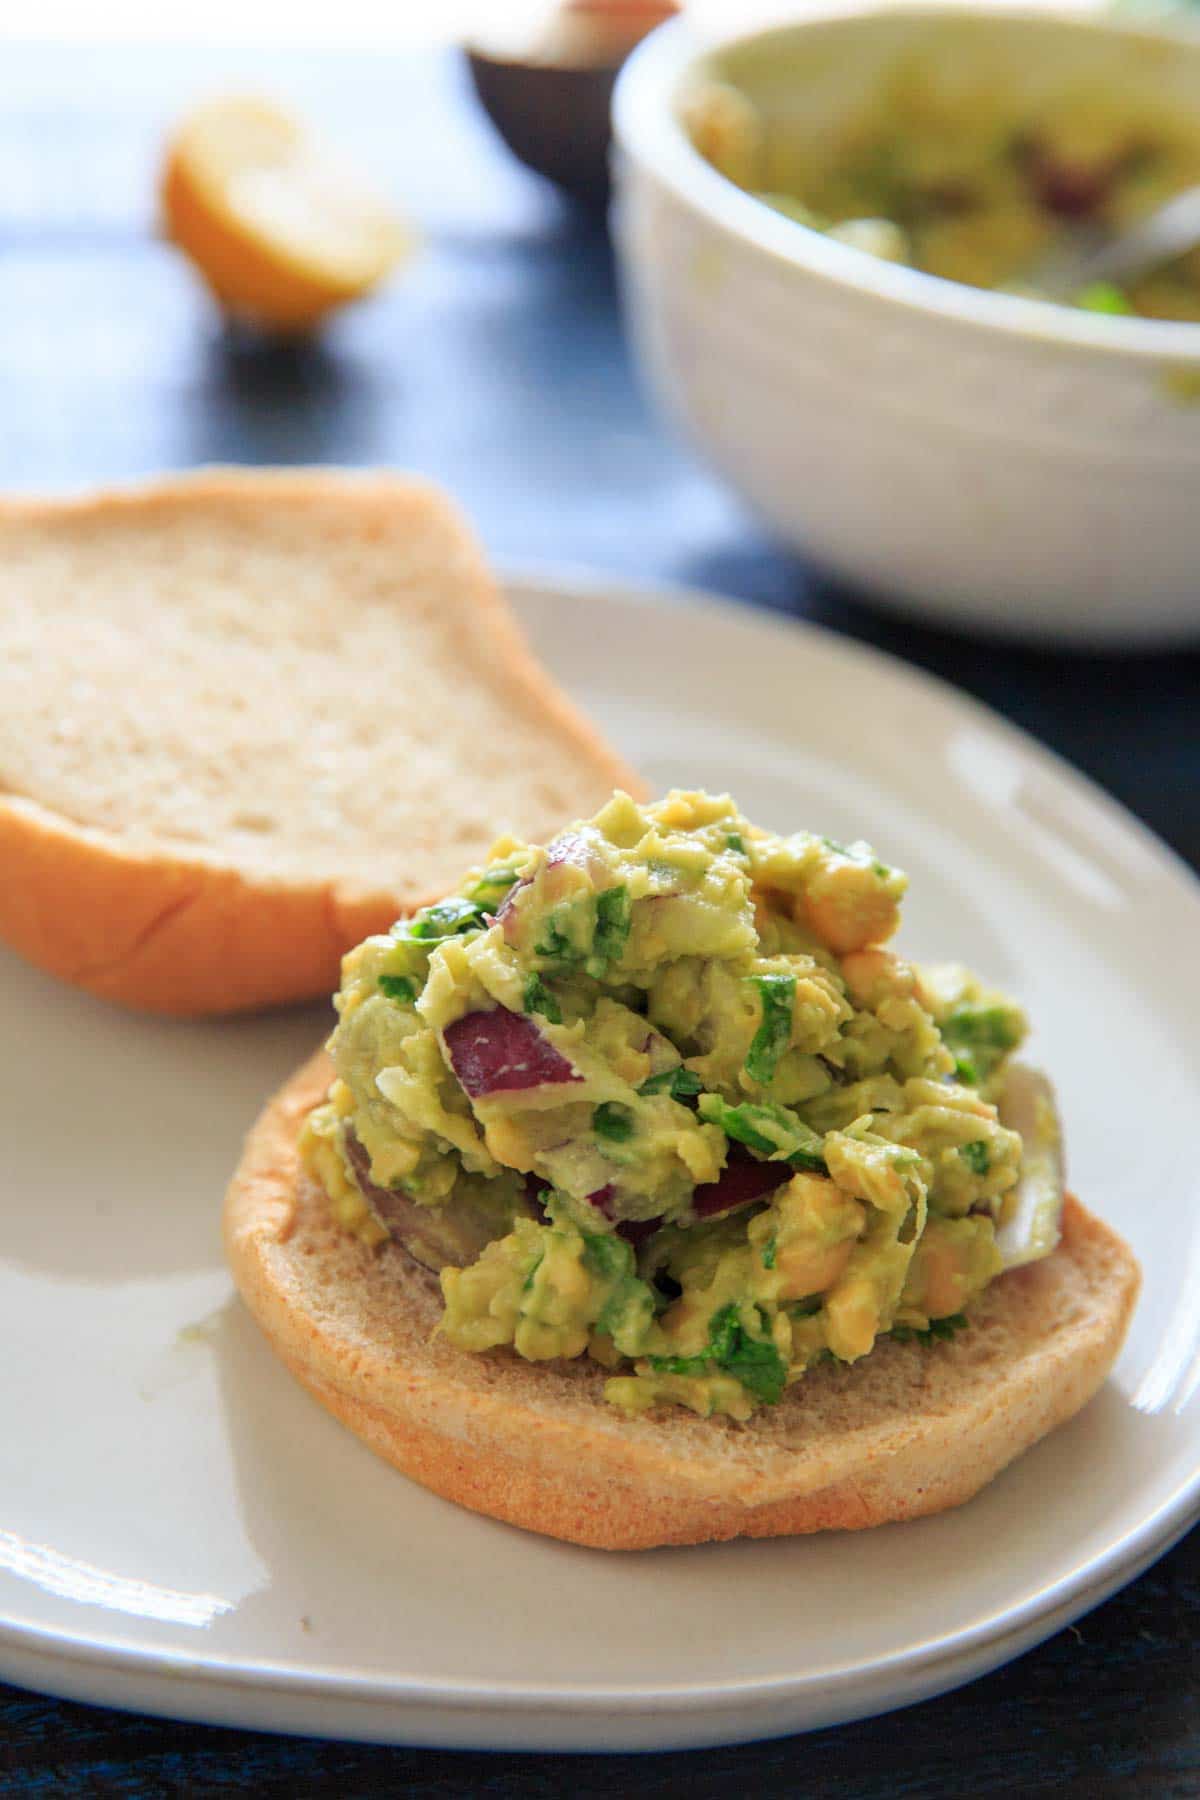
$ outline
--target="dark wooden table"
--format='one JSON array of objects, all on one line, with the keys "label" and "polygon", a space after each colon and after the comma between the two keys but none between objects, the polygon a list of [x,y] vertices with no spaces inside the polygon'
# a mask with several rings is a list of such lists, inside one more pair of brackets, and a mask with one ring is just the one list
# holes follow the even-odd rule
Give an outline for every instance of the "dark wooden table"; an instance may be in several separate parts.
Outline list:
[{"label": "dark wooden table", "polygon": [[[770,545],[736,503],[658,428],[636,386],[620,329],[607,241],[498,150],[452,57],[6,49],[0,63],[0,488],[80,486],[209,461],[384,463],[421,469],[457,492],[494,554],[701,584],[849,634],[937,671],[1016,719],[1100,781],[1200,868],[1200,655],[1073,657],[1001,648],[890,620],[813,579]],[[760,1745],[679,1756],[569,1758],[428,1752],[280,1738],[117,1714],[0,1688],[0,1795],[497,1795],[830,1795],[877,1800],[939,1795],[1200,1796],[1200,1532],[1195,1532],[1135,1584],[1059,1637],[972,1686],[889,1718]],[[338,322],[320,347],[288,351],[223,334],[191,275],[153,233],[153,176],[163,130],[187,96],[226,85],[265,87],[325,122],[376,171],[424,234],[423,254],[381,297]]]}]

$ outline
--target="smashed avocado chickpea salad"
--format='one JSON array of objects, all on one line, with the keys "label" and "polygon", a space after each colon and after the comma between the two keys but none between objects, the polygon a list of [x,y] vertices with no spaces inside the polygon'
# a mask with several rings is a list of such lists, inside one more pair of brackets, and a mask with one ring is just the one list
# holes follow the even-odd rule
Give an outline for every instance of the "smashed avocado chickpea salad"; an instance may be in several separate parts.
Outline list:
[{"label": "smashed avocado chickpea salad", "polygon": [[[965,80],[954,57],[915,53],[880,72],[866,101],[829,123],[820,104],[807,108],[803,84],[783,103],[777,80],[773,105],[762,107],[738,82],[709,78],[695,84],[684,104],[684,122],[694,145],[712,166],[746,192],[797,223],[880,259],[971,286],[1061,301],[1086,311],[1186,321],[1200,321],[1200,252],[1189,248],[1146,269],[1126,287],[1090,280],[1071,295],[1041,292],[1044,274],[1054,275],[1059,253],[1078,261],[1085,230],[1099,239],[1125,232],[1200,180],[1200,136],[1194,114],[1106,89],[1092,92],[1084,81],[1023,103],[1000,78]],[[806,112],[823,125],[805,124]]]},{"label": "smashed avocado chickpea salad", "polygon": [[[542,848],[504,839],[456,891],[346,956],[330,1050],[336,1073],[326,1102],[307,1119],[301,1149],[341,1225],[373,1245],[393,1238],[440,1276],[445,1305],[439,1330],[465,1352],[508,1346],[529,1360],[590,1356],[610,1371],[605,1397],[630,1414],[671,1403],[744,1421],[825,1358],[856,1362],[885,1334],[947,1336],[1000,1269],[1054,1248],[1060,1187],[1053,1108],[1044,1093],[1025,1094],[1025,1139],[1003,1119],[1011,1056],[1027,1029],[1020,1009],[959,967],[917,968],[883,946],[896,930],[906,878],[867,848],[801,832],[783,838],[751,826],[728,797],[678,791],[647,807],[622,794]],[[1042,1185],[1032,1209],[1020,1200],[1026,1163]]]}]

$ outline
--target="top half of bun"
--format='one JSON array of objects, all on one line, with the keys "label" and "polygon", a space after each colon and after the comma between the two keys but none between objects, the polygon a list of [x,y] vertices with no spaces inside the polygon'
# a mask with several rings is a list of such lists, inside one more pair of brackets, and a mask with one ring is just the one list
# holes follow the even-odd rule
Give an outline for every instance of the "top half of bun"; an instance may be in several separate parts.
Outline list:
[{"label": "top half of bun", "polygon": [[391,475],[217,470],[73,501],[7,501],[0,516],[0,937],[49,971],[119,1002],[182,1015],[243,1009],[329,993],[347,947],[447,888],[505,831],[535,841],[637,780],[534,661],[462,518],[432,485]]}]

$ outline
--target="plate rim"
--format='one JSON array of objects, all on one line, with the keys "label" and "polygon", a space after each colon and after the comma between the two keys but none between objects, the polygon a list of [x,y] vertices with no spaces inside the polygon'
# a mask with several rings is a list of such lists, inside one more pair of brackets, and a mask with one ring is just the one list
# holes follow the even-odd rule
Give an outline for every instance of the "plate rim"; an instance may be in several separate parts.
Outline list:
[{"label": "plate rim", "polygon": [[[709,1707],[742,1707],[748,1714],[791,1704],[799,1718],[769,1731],[805,1730],[914,1703],[988,1671],[1052,1634],[1144,1572],[1200,1519],[1200,1437],[1197,1432],[1195,1460],[1155,1508],[1105,1549],[1016,1606],[884,1656],[778,1675],[634,1686],[544,1686],[533,1683],[356,1673],[206,1652],[182,1653],[108,1641],[96,1633],[43,1627],[0,1614],[0,1641],[7,1679],[26,1680],[10,1653],[32,1665],[107,1672],[115,1686],[132,1688],[128,1697],[95,1702],[170,1713],[135,1692],[138,1678],[194,1683],[200,1697],[261,1695],[400,1709],[387,1740],[404,1742],[403,1711],[420,1707],[444,1715],[450,1731],[468,1715],[515,1723],[536,1714],[584,1722],[615,1714],[628,1721],[682,1721],[683,1715]],[[573,601],[596,598],[660,610],[678,605],[763,637],[816,640],[846,670],[867,662],[885,679],[915,687],[946,709],[975,720],[1085,798],[1142,849],[1200,913],[1200,877],[1180,854],[1115,796],[1032,733],[948,680],[895,654],[813,622],[684,582],[634,579],[566,561],[536,562],[493,558],[498,585],[520,608],[520,594]],[[517,1733],[509,1747],[545,1748],[546,1735]],[[707,1738],[700,1732],[670,1742],[736,1742],[737,1735]],[[900,1698],[862,1691],[881,1682]],[[337,1726],[320,1725],[320,1735],[337,1735]]]},{"label": "plate rim", "polygon": [[[1094,1583],[1057,1582],[1016,1612],[1002,1615],[1003,1628],[993,1628],[992,1618],[912,1650],[900,1650],[866,1664],[835,1667],[793,1676],[735,1679],[716,1685],[674,1683],[656,1687],[548,1689],[470,1678],[451,1685],[407,1677],[357,1675],[342,1671],[305,1669],[282,1662],[241,1662],[213,1654],[183,1655],[132,1645],[113,1646],[88,1635],[14,1625],[0,1617],[0,1648],[28,1649],[33,1655],[132,1676],[144,1672],[202,1682],[204,1686],[381,1704],[410,1701],[457,1712],[480,1706],[493,1713],[518,1713],[527,1707],[562,1716],[618,1711],[633,1718],[687,1712],[706,1702],[768,1704],[875,1678],[895,1669],[937,1677],[941,1667],[971,1659],[974,1652],[996,1647],[1002,1654],[983,1669],[1030,1647],[1115,1593],[1125,1580],[1125,1567],[1133,1568],[1132,1580],[1168,1551],[1196,1521],[1178,1511],[1179,1493],[1153,1516],[1163,1527],[1143,1545],[1140,1527],[1125,1534],[1114,1549],[1129,1552],[1129,1560],[1102,1571]],[[1038,1627],[1048,1618],[1047,1631],[1039,1636]],[[1101,1558],[1086,1567],[1101,1570]]]},{"label": "plate rim", "polygon": [[[724,619],[729,624],[784,637],[793,633],[817,640],[834,658],[875,664],[880,674],[915,683],[943,703],[966,711],[1024,751],[1052,765],[1055,775],[1084,795],[1101,811],[1116,815],[1116,824],[1135,835],[1142,849],[1162,860],[1192,891],[1192,900],[1200,906],[1200,871],[1119,798],[1031,730],[947,678],[898,654],[806,617],[793,615],[765,602],[741,598],[684,582],[642,580],[563,560],[534,561],[493,556],[492,569],[507,598],[511,590],[609,598],[653,608],[682,604]],[[949,632],[971,643],[966,634]],[[1070,660],[1077,652],[1062,652]]]}]

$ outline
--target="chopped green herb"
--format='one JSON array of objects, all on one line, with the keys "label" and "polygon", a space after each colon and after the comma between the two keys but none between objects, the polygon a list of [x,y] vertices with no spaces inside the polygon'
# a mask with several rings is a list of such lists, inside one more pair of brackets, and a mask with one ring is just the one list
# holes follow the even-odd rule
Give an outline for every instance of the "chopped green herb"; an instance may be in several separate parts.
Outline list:
[{"label": "chopped green herb", "polygon": [[786,1365],[771,1341],[754,1337],[745,1330],[736,1305],[729,1304],[714,1315],[709,1322],[710,1340],[707,1354],[698,1356],[652,1357],[651,1366],[658,1372],[690,1376],[711,1374],[714,1366],[731,1375],[759,1399],[773,1405],[782,1397],[786,1376]]},{"label": "chopped green herb", "polygon": [[948,1340],[967,1327],[969,1322],[965,1314],[959,1313],[930,1320],[927,1328],[920,1330],[904,1326],[893,1326],[889,1335],[897,1342],[906,1343],[913,1342],[928,1346],[936,1342]]},{"label": "chopped green herb", "polygon": [[646,1096],[667,1092],[674,1100],[682,1102],[701,1094],[703,1084],[698,1076],[681,1065],[650,1077],[637,1089],[639,1095]]},{"label": "chopped green herb", "polygon": [[749,978],[759,991],[762,1007],[762,1018],[745,1061],[746,1070],[753,1080],[766,1086],[773,1077],[780,1057],[788,1045],[792,1027],[792,1013],[797,979],[791,974],[768,974]]},{"label": "chopped green herb", "polygon": [[829,836],[823,836],[820,841],[828,848],[837,854],[844,855],[850,854],[846,846]]},{"label": "chopped green herb", "polygon": [[640,1085],[637,1091],[641,1096],[651,1096],[659,1094],[672,1092],[672,1085],[678,1070],[668,1068],[650,1077]]},{"label": "chopped green herb", "polygon": [[699,1110],[705,1121],[719,1125],[728,1137],[769,1158],[787,1161],[792,1167],[824,1174],[828,1172],[823,1155],[823,1141],[820,1135],[804,1123],[792,1109],[771,1103],[729,1105],[718,1095],[705,1093],[701,1096]]},{"label": "chopped green herb", "polygon": [[585,1260],[594,1273],[605,1279],[616,1279],[634,1272],[634,1254],[632,1246],[622,1237],[614,1231],[583,1234]]},{"label": "chopped green herb", "polygon": [[522,1292],[528,1292],[532,1289],[536,1275],[544,1259],[544,1249],[539,1249],[535,1258],[530,1267],[522,1284]]},{"label": "chopped green herb", "polygon": [[528,978],[525,986],[523,999],[525,1012],[541,1014],[552,1024],[560,1024],[562,1020],[561,1008],[540,977],[535,973]]},{"label": "chopped green herb", "polygon": [[782,1396],[786,1375],[786,1366],[772,1342],[753,1337],[743,1328],[737,1306],[729,1304],[710,1321],[710,1344],[713,1360],[759,1398],[769,1404],[776,1403]]},{"label": "chopped green herb", "polygon": [[593,1113],[593,1127],[597,1135],[614,1142],[625,1142],[632,1136],[634,1129],[634,1118],[630,1108],[617,1102],[606,1102],[597,1106]]},{"label": "chopped green herb", "polygon": [[[828,1174],[828,1167],[823,1155],[818,1150],[805,1146],[799,1148],[788,1155],[786,1159],[790,1166],[802,1171],[817,1173],[824,1175]],[[821,1141],[817,1134],[813,1134],[818,1145]]]},{"label": "chopped green herb", "polygon": [[964,1004],[948,1014],[942,1024],[942,1035],[951,1042],[989,1050],[1009,1051],[1019,1042],[1019,1034],[1009,1013],[1003,1007],[979,1007]]},{"label": "chopped green herb", "polygon": [[731,1107],[718,1096],[706,1094],[701,1098],[700,1113],[710,1123],[718,1124],[728,1137],[769,1157],[775,1154],[779,1146],[773,1136],[769,1136],[754,1123],[754,1114],[766,1111],[746,1105]]},{"label": "chopped green herb", "polygon": [[729,833],[726,837],[726,848],[742,855],[747,854],[744,840],[740,833]]},{"label": "chopped green herb", "polygon": [[776,1146],[774,1140],[756,1128],[747,1115],[750,1109],[744,1107],[734,1108],[727,1107],[720,1121],[722,1128],[728,1137],[769,1158],[775,1153]]},{"label": "chopped green herb", "polygon": [[399,921],[393,928],[393,936],[420,941],[439,940],[484,928],[486,922],[483,908],[475,901],[459,896],[452,896],[434,905],[420,910],[412,919]]},{"label": "chopped green herb", "polygon": [[1075,295],[1074,303],[1078,308],[1100,314],[1119,316],[1134,315],[1135,309],[1128,295],[1119,287],[1111,282],[1097,281],[1088,285]]},{"label": "chopped green herb", "polygon": [[964,1003],[953,1010],[941,1021],[941,1036],[958,1059],[972,1065],[979,1078],[985,1079],[1009,1051],[1016,1049],[1022,1035],[1019,1018],[1003,1006]]},{"label": "chopped green herb", "polygon": [[577,963],[581,960],[580,955],[553,915],[544,921],[543,937],[535,946],[535,953],[550,960],[570,964]]},{"label": "chopped green herb", "polygon": [[389,998],[399,1002],[410,1003],[416,999],[416,985],[410,978],[385,973],[379,976],[378,985],[381,992]]},{"label": "chopped green herb", "polygon": [[510,863],[486,869],[479,880],[469,891],[468,898],[490,912],[501,902],[519,878],[520,870]]},{"label": "chopped green herb", "polygon": [[632,1247],[618,1232],[584,1233],[584,1261],[590,1271],[612,1286],[596,1321],[596,1329],[608,1333],[622,1354],[634,1356],[640,1353],[645,1332],[656,1311],[654,1292],[635,1272],[635,1255]]},{"label": "chopped green herb", "polygon": [[988,1173],[990,1166],[989,1147],[985,1140],[976,1140],[960,1145],[957,1152],[973,1173],[982,1176]]},{"label": "chopped green herb", "polygon": [[891,868],[878,859],[873,859],[871,863],[871,871],[879,880],[887,880],[892,874]]},{"label": "chopped green herb", "polygon": [[596,977],[603,975],[609,964],[617,961],[621,955],[629,935],[632,911],[628,890],[623,884],[601,892],[596,899],[596,920],[591,953],[586,966],[588,973]]},{"label": "chopped green herb", "polygon": [[769,1270],[773,1270],[776,1264],[777,1248],[777,1236],[773,1234],[768,1240],[761,1252],[761,1259],[764,1267]]}]

